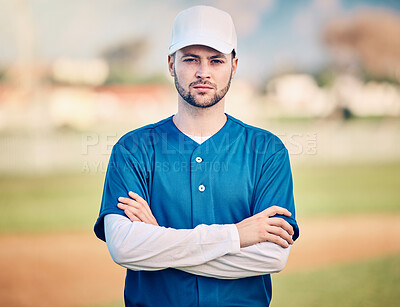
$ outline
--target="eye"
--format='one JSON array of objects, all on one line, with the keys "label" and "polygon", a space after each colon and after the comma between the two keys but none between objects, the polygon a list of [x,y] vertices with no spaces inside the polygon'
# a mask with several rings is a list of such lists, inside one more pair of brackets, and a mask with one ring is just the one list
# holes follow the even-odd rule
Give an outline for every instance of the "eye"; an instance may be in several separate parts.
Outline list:
[{"label": "eye", "polygon": [[224,62],[223,61],[218,59],[215,59],[210,62],[213,64],[223,64]]},{"label": "eye", "polygon": [[197,60],[194,58],[185,58],[183,61],[189,63],[194,62]]}]

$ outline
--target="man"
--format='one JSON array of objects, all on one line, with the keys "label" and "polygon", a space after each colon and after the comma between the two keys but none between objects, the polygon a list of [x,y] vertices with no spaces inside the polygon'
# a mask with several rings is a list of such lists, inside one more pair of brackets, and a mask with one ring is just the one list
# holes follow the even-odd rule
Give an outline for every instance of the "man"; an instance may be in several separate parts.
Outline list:
[{"label": "man", "polygon": [[168,66],[178,92],[178,111],[174,116],[130,132],[121,138],[113,148],[106,176],[100,214],[95,226],[95,234],[106,242],[113,260],[127,269],[125,288],[125,305],[130,306],[268,306],[271,299],[271,273],[281,271],[286,263],[291,245],[299,233],[296,221],[292,187],[292,179],[287,150],[279,139],[267,131],[247,125],[224,113],[225,97],[237,68],[235,29],[230,14],[211,7],[197,6],[181,12],[175,19],[168,59]]}]

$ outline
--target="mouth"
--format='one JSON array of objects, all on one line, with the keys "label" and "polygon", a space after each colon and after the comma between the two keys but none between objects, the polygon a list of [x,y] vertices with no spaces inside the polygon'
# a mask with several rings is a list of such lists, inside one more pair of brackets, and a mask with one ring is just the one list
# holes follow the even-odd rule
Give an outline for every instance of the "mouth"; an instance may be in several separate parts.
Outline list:
[{"label": "mouth", "polygon": [[192,88],[196,89],[198,91],[202,92],[206,92],[214,89],[213,87],[206,85],[197,85]]}]

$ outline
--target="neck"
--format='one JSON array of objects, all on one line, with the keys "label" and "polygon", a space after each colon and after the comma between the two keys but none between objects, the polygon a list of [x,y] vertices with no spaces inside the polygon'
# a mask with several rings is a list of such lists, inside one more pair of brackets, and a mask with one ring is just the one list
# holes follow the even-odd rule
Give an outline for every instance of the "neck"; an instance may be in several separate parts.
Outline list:
[{"label": "neck", "polygon": [[179,97],[178,102],[178,112],[174,115],[173,120],[178,129],[187,134],[194,136],[210,136],[214,134],[220,130],[224,125],[227,119],[224,110],[224,106],[225,100],[224,98],[212,107],[206,108],[200,108],[192,106]]}]

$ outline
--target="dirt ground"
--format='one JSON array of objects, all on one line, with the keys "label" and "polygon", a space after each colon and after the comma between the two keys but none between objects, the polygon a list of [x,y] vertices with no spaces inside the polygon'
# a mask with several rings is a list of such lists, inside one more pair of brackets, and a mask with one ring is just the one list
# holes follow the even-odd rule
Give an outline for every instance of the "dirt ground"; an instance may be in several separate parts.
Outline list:
[{"label": "dirt ground", "polygon": [[[89,232],[79,233],[35,235],[0,235],[0,306],[78,306],[93,305],[110,302],[122,298],[125,271],[111,261],[105,243],[95,238],[94,234]],[[335,264],[376,257],[400,252],[400,215],[364,216],[328,218],[314,220],[299,220],[301,233],[299,239],[292,248],[287,266],[281,274],[327,266]]]}]

